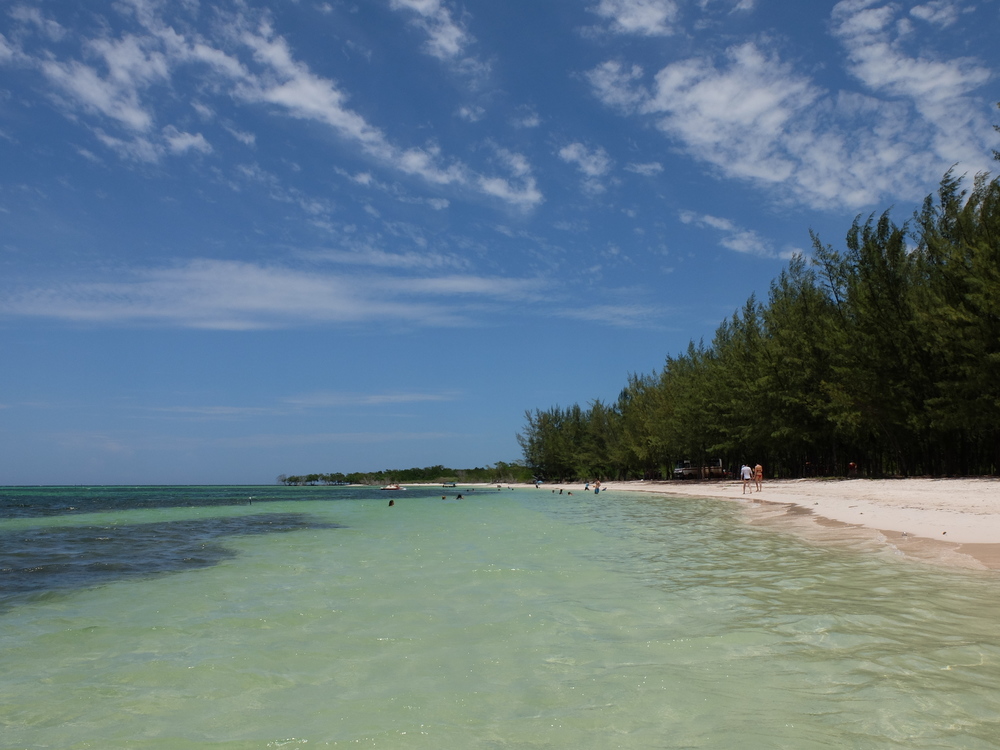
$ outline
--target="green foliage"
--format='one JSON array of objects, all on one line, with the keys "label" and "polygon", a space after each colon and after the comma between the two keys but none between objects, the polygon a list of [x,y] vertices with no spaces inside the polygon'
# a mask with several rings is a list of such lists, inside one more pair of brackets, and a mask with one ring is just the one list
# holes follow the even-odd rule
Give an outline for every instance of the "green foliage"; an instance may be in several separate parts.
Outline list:
[{"label": "green foliage", "polygon": [[962,190],[962,180],[949,173],[911,222],[898,227],[887,214],[855,219],[839,252],[813,236],[812,262],[796,256],[772,285],[766,305],[752,298],[717,330],[710,346],[692,342],[685,353],[668,357],[661,372],[630,376],[616,403],[529,411],[519,439],[526,464],[546,479],[663,477],[675,461],[722,457],[726,466],[758,460],[778,476],[843,475],[852,461],[866,474],[995,474],[1000,466],[1000,182],[980,174],[969,191]]}]

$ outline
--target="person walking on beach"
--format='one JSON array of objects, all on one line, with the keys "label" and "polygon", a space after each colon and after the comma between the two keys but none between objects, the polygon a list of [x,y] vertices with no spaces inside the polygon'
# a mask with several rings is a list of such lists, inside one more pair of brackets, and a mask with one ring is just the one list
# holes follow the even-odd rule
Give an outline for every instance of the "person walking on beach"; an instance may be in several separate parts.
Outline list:
[{"label": "person walking on beach", "polygon": [[[740,473],[743,484],[743,494],[746,494],[748,489],[750,486],[750,482],[753,476],[753,470],[748,465],[744,463]],[[751,487],[750,491],[751,495],[753,491]]]},{"label": "person walking on beach", "polygon": [[761,464],[758,463],[754,469],[754,475],[756,491],[760,492],[762,489],[763,469]]}]

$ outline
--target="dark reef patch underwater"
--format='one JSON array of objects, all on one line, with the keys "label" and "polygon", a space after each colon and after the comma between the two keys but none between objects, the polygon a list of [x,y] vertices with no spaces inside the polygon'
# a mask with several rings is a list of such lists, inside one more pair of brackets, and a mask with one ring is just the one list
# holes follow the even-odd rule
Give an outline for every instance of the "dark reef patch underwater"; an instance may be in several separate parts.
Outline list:
[{"label": "dark reef patch underwater", "polygon": [[211,566],[237,555],[222,542],[226,537],[281,533],[320,528],[339,528],[338,524],[322,522],[307,513],[261,513],[248,515],[142,523],[124,523],[71,526],[42,526],[0,532],[0,613],[26,596],[79,589],[125,579],[146,577]]}]

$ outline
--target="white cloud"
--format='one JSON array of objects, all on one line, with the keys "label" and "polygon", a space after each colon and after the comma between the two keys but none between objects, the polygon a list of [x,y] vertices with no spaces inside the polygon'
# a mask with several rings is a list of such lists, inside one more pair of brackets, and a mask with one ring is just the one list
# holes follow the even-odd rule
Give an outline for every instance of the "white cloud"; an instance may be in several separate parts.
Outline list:
[{"label": "white cloud", "polygon": [[157,163],[160,159],[164,150],[162,145],[154,142],[143,136],[137,136],[127,139],[123,139],[112,136],[97,128],[95,135],[102,144],[116,152],[122,158],[127,160],[150,164]]},{"label": "white cloud", "polygon": [[429,55],[442,60],[450,60],[460,56],[468,45],[474,41],[462,25],[455,21],[449,9],[439,0],[391,0],[390,5],[395,10],[406,9],[418,15],[416,23],[428,36],[425,48]]},{"label": "white cloud", "polygon": [[516,116],[512,118],[511,123],[514,127],[529,129],[541,126],[541,118],[534,109],[522,107]]},{"label": "white cloud", "polygon": [[596,98],[627,115],[652,117],[658,128],[689,155],[714,167],[722,177],[747,180],[769,188],[778,199],[823,208],[858,208],[889,199],[919,200],[952,164],[959,163],[970,172],[989,168],[987,109],[970,94],[990,78],[984,66],[968,57],[948,60],[906,55],[894,35],[899,33],[898,6],[880,6],[871,0],[844,0],[833,9],[834,32],[847,49],[847,67],[869,89],[867,93],[825,91],[787,62],[749,42],[729,48],[723,61],[708,57],[689,58],[666,66],[656,73],[652,86],[647,86],[641,68],[609,60],[587,73]]},{"label": "white cloud", "polygon": [[94,163],[103,163],[101,159],[87,149],[81,147],[77,147],[77,152],[86,159]]},{"label": "white cloud", "polygon": [[581,143],[575,142],[560,149],[559,154],[564,161],[576,164],[581,172],[588,177],[597,177],[605,175],[610,169],[612,163],[605,150],[599,147],[593,150],[589,150]]},{"label": "white cloud", "polygon": [[231,126],[226,126],[226,130],[238,141],[247,146],[254,146],[256,143],[256,138],[255,134],[249,132],[243,131]]},{"label": "white cloud", "polygon": [[537,284],[528,283],[523,279],[475,276],[469,275],[452,275],[448,276],[417,278],[398,278],[382,281],[391,289],[402,292],[440,295],[450,297],[457,295],[473,295],[478,298],[491,297],[508,301],[521,301],[540,297],[536,289]]},{"label": "white cloud", "polygon": [[713,229],[722,235],[719,241],[720,245],[733,251],[760,257],[774,258],[776,254],[770,243],[760,236],[757,232],[740,227],[728,219],[705,214],[700,215],[690,211],[683,211],[678,215],[682,223]]},{"label": "white cloud", "polygon": [[371,154],[389,160],[399,159],[400,153],[388,143],[380,130],[370,125],[359,115],[346,107],[346,96],[329,80],[313,75],[307,66],[294,60],[285,40],[280,37],[274,38],[268,29],[262,29],[260,34],[245,30],[241,35],[241,41],[252,49],[257,60],[265,65],[271,75],[264,77],[242,76],[238,79],[236,93],[246,101],[274,104],[285,109],[294,117],[322,122],[333,128],[343,136],[359,143]]},{"label": "white cloud", "polygon": [[190,103],[192,107],[203,120],[210,121],[215,118],[215,113],[212,108],[202,102],[194,101]]},{"label": "white cloud", "polygon": [[44,17],[40,9],[23,5],[17,5],[10,9],[9,16],[15,20],[36,26],[49,40],[58,41],[64,38],[67,31],[57,22]]},{"label": "white cloud", "polygon": [[[984,136],[991,128],[981,102],[970,95],[991,80],[994,74],[978,60],[967,57],[937,59],[928,54],[913,56],[905,51],[899,37],[899,25],[895,21],[896,5],[877,7],[872,0],[843,0],[833,10],[834,33],[839,38],[848,54],[849,70],[865,86],[877,95],[910,103],[919,117],[909,130],[917,129],[937,159],[936,170],[960,162],[973,172],[991,167],[984,155],[988,153]],[[945,12],[942,6],[937,9],[939,14]]]},{"label": "white cloud", "polygon": [[258,60],[266,62],[274,76],[266,78],[247,78],[237,89],[245,100],[275,104],[285,108],[292,116],[321,122],[330,126],[344,137],[358,144],[366,153],[406,174],[418,177],[434,185],[473,186],[485,195],[497,197],[519,208],[532,208],[543,200],[533,178],[526,177],[521,185],[513,186],[504,178],[476,174],[461,162],[442,163],[440,147],[432,144],[419,148],[401,149],[390,142],[381,130],[369,124],[363,117],[346,107],[346,96],[329,80],[314,75],[305,65],[294,60],[284,39],[272,36],[266,28],[259,34],[246,31],[241,35],[242,41],[253,49]]},{"label": "white cloud", "polygon": [[600,0],[597,6],[591,9],[596,14],[611,21],[611,29],[618,33],[648,36],[663,36],[675,33],[675,25],[679,12],[678,4],[673,0]]},{"label": "white cloud", "polygon": [[164,138],[171,153],[176,154],[182,154],[188,151],[194,150],[202,153],[211,153],[212,147],[200,133],[193,134],[180,131],[173,126],[167,126],[163,131]]},{"label": "white cloud", "polygon": [[454,70],[477,83],[490,73],[491,65],[466,52],[476,41],[473,35],[468,32],[462,20],[456,20],[455,16],[444,0],[390,0],[390,7],[395,10],[407,11],[417,16],[412,22],[426,34],[427,39],[424,45],[424,51],[431,56],[447,64]]},{"label": "white cloud", "polygon": [[19,57],[19,53],[8,42],[6,38],[3,34],[0,34],[0,63],[8,63]]},{"label": "white cloud", "polygon": [[588,72],[587,77],[598,99],[606,105],[620,110],[626,113],[633,113],[650,98],[649,92],[637,83],[642,79],[644,72],[640,65],[627,66],[619,61],[608,61]]},{"label": "white cloud", "polygon": [[522,154],[505,149],[495,147],[496,161],[513,176],[514,182],[507,178],[493,177],[480,177],[479,188],[484,192],[499,198],[512,205],[527,209],[533,208],[543,202],[544,198],[537,186],[530,164]]},{"label": "white cloud", "polygon": [[201,417],[230,419],[237,417],[249,417],[265,415],[273,415],[282,414],[281,410],[275,407],[220,406],[204,405],[197,406],[148,407],[148,411],[159,413],[190,415]]},{"label": "white cloud", "polygon": [[574,142],[560,149],[558,155],[567,163],[575,164],[580,172],[584,175],[584,189],[591,193],[601,193],[605,188],[600,179],[610,171],[613,163],[611,159],[603,148],[589,149],[582,143]]},{"label": "white cloud", "polygon": [[327,392],[318,392],[280,399],[282,403],[296,407],[306,409],[349,406],[374,406],[411,403],[442,402],[456,400],[457,394],[450,393],[389,392],[385,393]]},{"label": "white cloud", "polygon": [[152,113],[141,105],[137,82],[103,78],[94,68],[75,61],[63,63],[52,60],[41,61],[40,68],[47,78],[65,94],[76,100],[85,110],[108,117],[132,131],[144,132],[150,129],[154,119]]},{"label": "white cloud", "polygon": [[480,106],[473,105],[471,106],[463,106],[458,109],[457,116],[469,122],[479,122],[485,115],[485,109]]},{"label": "white cloud", "polygon": [[[400,432],[368,433],[349,432],[335,433],[275,434],[269,433],[241,434],[234,437],[177,436],[149,435],[129,433],[119,437],[87,432],[69,432],[55,433],[51,436],[65,447],[94,449],[112,455],[121,453],[152,452],[159,454],[167,452],[191,453],[223,447],[240,449],[255,448],[276,448],[297,446],[368,443],[373,444],[403,441],[425,441],[457,437],[453,434],[429,432]],[[240,406],[227,416],[222,406],[220,412],[213,412],[213,407],[192,407],[187,411],[183,408],[152,410],[159,413],[193,414],[201,418],[220,418],[229,419],[240,413]],[[263,413],[281,413],[274,409]],[[242,412],[251,415],[250,407]]]},{"label": "white cloud", "polygon": [[663,172],[663,167],[661,163],[657,162],[649,162],[647,163],[630,163],[625,166],[626,171],[631,172],[645,176],[655,176]]},{"label": "white cloud", "polygon": [[361,242],[357,247],[341,250],[324,250],[301,254],[309,260],[330,262],[339,264],[365,266],[394,269],[425,269],[458,268],[467,266],[467,261],[459,257],[437,253],[399,252],[388,252],[371,246]]},{"label": "white cloud", "polygon": [[844,0],[833,9],[834,30],[849,54],[851,72],[866,86],[879,93],[912,98],[917,104],[959,100],[964,95],[986,83],[991,77],[990,71],[976,60],[969,58],[958,58],[947,60],[908,56],[896,42],[895,6],[872,7],[872,0]]},{"label": "white cloud", "polygon": [[607,325],[624,328],[645,327],[662,315],[662,310],[649,306],[633,304],[627,304],[619,305],[608,304],[565,309],[559,312],[561,317],[600,323]]},{"label": "white cloud", "polygon": [[[204,444],[215,446],[220,445],[242,448],[255,447],[272,448],[286,446],[343,443],[353,444],[362,443],[385,443],[403,441],[424,441],[455,438],[454,433],[416,432],[392,432],[390,433],[326,433],[291,435],[285,433],[279,434],[262,434],[241,436],[232,438],[218,438],[208,441],[187,439],[182,444],[181,449],[191,451]],[[159,445],[155,450],[162,450]]]},{"label": "white cloud", "polygon": [[[168,124],[155,134],[154,87],[169,85],[173,67],[184,59],[199,59],[219,61],[219,54],[206,54],[201,45],[185,47],[173,31],[160,28],[155,33],[143,35],[127,33],[116,39],[104,35],[80,41],[83,60],[61,60],[48,51],[31,56],[19,52],[19,59],[23,64],[35,66],[53,86],[60,102],[75,116],[77,108],[98,121],[93,130],[98,140],[127,160],[155,163],[166,153],[179,154],[191,151],[206,153],[212,149],[202,135],[185,133]],[[18,20],[40,24],[36,12],[26,12],[15,15]]]},{"label": "white cloud", "polygon": [[684,142],[698,157],[717,164],[736,176],[781,182],[790,176],[795,165],[784,147],[783,138],[790,123],[810,106],[819,94],[808,81],[774,59],[764,55],[753,44],[745,44],[728,50],[728,68],[716,68],[709,59],[689,60],[667,66],[656,75],[656,86],[650,98],[643,106],[645,112],[661,116],[658,123],[662,130]]},{"label": "white cloud", "polygon": [[[240,262],[199,259],[173,267],[136,271],[123,281],[71,282],[56,287],[13,290],[0,299],[0,316],[37,317],[87,323],[126,325],[154,325],[223,330],[255,330],[307,325],[353,325],[377,322],[421,326],[450,326],[468,324],[467,311],[456,302],[456,297],[490,298],[515,304],[531,298],[534,285],[530,280],[459,275],[420,278],[387,276],[361,277]],[[427,301],[428,296],[437,297],[437,301]]]},{"label": "white cloud", "polygon": [[81,322],[131,324],[164,324],[192,328],[235,330],[280,328],[291,323],[356,323],[377,320],[409,320],[426,323],[445,323],[450,315],[425,303],[406,303],[375,299],[365,292],[365,286],[339,276],[325,276],[280,267],[263,267],[247,263],[198,260],[174,268],[163,268],[138,272],[132,280],[113,282],[72,283],[57,289],[38,289],[10,295],[0,308],[5,314],[62,319]]},{"label": "white cloud", "polygon": [[948,0],[934,0],[914,7],[909,10],[911,16],[943,28],[950,26],[956,22],[961,12],[957,4]]},{"label": "white cloud", "polygon": [[544,200],[542,193],[537,188],[534,178],[529,178],[520,186],[513,185],[506,178],[481,176],[479,180],[478,187],[483,193],[500,199],[509,204],[527,209],[535,207]]},{"label": "white cloud", "polygon": [[[158,18],[159,6],[136,1],[131,4],[144,29],[144,34],[127,33],[116,39],[106,35],[81,42],[86,61],[60,59],[49,50],[24,59],[39,68],[75,115],[81,110],[93,119],[92,129],[101,142],[128,160],[154,163],[165,154],[206,153],[212,149],[203,134],[187,133],[172,124],[163,125],[156,134],[156,86],[170,86],[176,69],[187,65],[213,89],[227,88],[239,103],[268,105],[272,112],[324,124],[371,158],[392,169],[438,187],[472,188],[484,196],[498,198],[520,209],[530,209],[544,200],[530,174],[515,182],[502,176],[481,174],[456,159],[448,159],[434,142],[413,146],[397,145],[380,129],[347,105],[348,95],[332,80],[315,74],[306,64],[296,59],[286,40],[275,33],[267,21],[254,24],[247,16],[231,16],[223,28],[230,48],[250,50],[254,64],[245,66],[233,52],[224,51],[196,34],[185,35]],[[433,50],[456,55],[471,38],[459,33],[449,10],[438,0],[394,0],[394,7],[416,12],[433,35]],[[254,135],[228,127],[233,136],[250,146]],[[203,103],[198,111],[208,119],[214,114]],[[481,111],[469,107],[466,117],[481,117]]]}]

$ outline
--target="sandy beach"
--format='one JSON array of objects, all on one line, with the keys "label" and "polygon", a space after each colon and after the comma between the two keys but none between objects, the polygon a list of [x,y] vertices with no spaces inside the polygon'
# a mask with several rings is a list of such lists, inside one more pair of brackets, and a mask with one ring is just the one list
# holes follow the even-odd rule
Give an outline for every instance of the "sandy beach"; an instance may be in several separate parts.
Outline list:
[{"label": "sandy beach", "polygon": [[[656,493],[661,495],[717,498],[745,504],[748,522],[781,526],[817,540],[867,539],[895,553],[934,563],[984,569],[1000,569],[1000,478],[967,478],[949,479],[913,478],[909,479],[829,479],[765,480],[761,491],[744,495],[741,481],[608,482],[602,485],[606,490]],[[583,492],[582,483],[544,484],[539,490]]]}]

